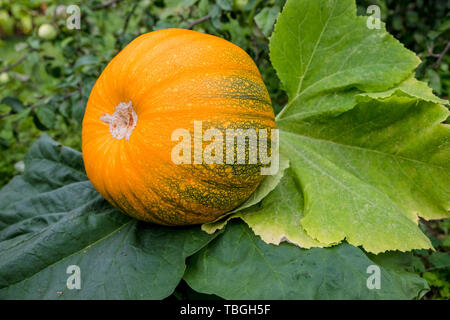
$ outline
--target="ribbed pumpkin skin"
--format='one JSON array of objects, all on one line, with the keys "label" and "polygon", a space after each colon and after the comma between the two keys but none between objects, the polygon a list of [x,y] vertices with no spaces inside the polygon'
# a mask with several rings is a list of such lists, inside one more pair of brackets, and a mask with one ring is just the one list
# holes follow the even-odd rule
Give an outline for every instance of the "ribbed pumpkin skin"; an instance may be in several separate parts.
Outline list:
[{"label": "ribbed pumpkin skin", "polygon": [[[99,193],[120,210],[138,219],[165,225],[186,225],[210,222],[239,205],[251,195],[263,178],[260,172],[260,165],[194,164],[175,165],[171,158],[172,148],[179,142],[170,140],[174,130],[181,128],[191,131],[193,136],[193,121],[203,121],[203,131],[211,127],[220,129],[233,128],[275,128],[274,116],[267,90],[253,61],[242,49],[227,41],[217,37],[183,29],[167,29],[141,35],[124,48],[107,66],[95,84],[88,101],[82,127],[82,149],[87,175]],[[106,113],[113,114],[116,106],[131,101],[138,118],[136,125],[128,140],[112,138],[108,125],[99,119]]]}]

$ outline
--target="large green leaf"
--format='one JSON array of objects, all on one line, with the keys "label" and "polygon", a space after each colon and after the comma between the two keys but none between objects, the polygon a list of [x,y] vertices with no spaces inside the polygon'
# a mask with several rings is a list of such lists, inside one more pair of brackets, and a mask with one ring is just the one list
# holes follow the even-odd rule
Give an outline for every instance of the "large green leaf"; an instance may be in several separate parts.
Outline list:
[{"label": "large green leaf", "polygon": [[[185,270],[185,258],[194,253],[215,237],[200,231],[200,227],[173,229],[139,222],[119,212],[108,204],[95,190],[85,175],[80,153],[60,145],[44,135],[31,149],[26,158],[26,169],[24,175],[14,178],[0,193],[0,299],[41,299],[160,299],[170,295],[180,280]],[[66,272],[70,265],[80,266],[81,274],[81,289],[68,289],[65,284],[69,276]]]},{"label": "large green leaf", "polygon": [[311,237],[327,244],[339,242],[345,238],[353,245],[362,245],[367,250],[375,253],[395,249],[404,251],[419,248],[431,248],[430,242],[417,226],[418,215],[428,219],[448,218],[450,173],[449,166],[449,128],[440,124],[448,115],[447,109],[434,103],[420,102],[406,98],[392,97],[387,100],[362,103],[353,109],[336,117],[318,116],[281,123],[281,148],[290,155],[291,166],[299,180],[305,197],[304,217],[301,221],[302,226]]},{"label": "large green leaf", "polygon": [[[280,151],[288,157],[297,185],[297,190],[304,198],[303,207],[285,208],[280,204],[265,206],[264,201],[257,211],[266,213],[260,215],[253,213],[245,220],[257,234],[269,243],[273,243],[268,225],[283,225],[275,238],[292,242],[305,247],[313,245],[308,238],[323,246],[335,244],[345,239],[350,243],[375,253],[391,250],[408,250],[431,247],[431,243],[417,226],[418,216],[428,219],[449,218],[450,198],[449,127],[441,124],[448,116],[448,110],[440,105],[444,101],[434,96],[425,84],[414,79],[413,71],[420,60],[383,29],[368,29],[366,17],[357,17],[354,0],[292,0],[287,2],[277,22],[270,44],[272,62],[289,96],[289,103],[277,117],[277,125],[280,130]],[[292,189],[283,191],[295,199]],[[299,233],[307,236],[300,240]],[[291,231],[297,225],[297,233]]]},{"label": "large green leaf", "polygon": [[184,278],[193,289],[199,292],[217,295],[227,299],[409,299],[421,297],[428,289],[427,282],[415,274],[404,271],[392,261],[385,267],[378,261],[377,265],[380,269],[380,289],[367,287],[368,278],[372,275],[368,271],[368,267],[377,264],[372,261],[358,248],[345,244],[329,248],[302,249],[290,244],[284,243],[278,246],[267,244],[253,234],[244,223],[234,223],[230,222],[222,235],[189,259],[188,267]]},{"label": "large green leaf", "polygon": [[270,55],[272,63],[289,96],[289,103],[277,117],[280,119],[333,111],[339,112],[351,109],[355,103],[354,97],[358,92],[385,91],[409,77],[420,61],[417,57],[383,29],[368,29],[367,24],[367,17],[356,17],[355,0],[289,0],[286,4],[275,26],[275,30],[270,42]]},{"label": "large green leaf", "polygon": [[[358,95],[358,100],[362,101],[366,100],[375,99],[385,99],[394,95],[401,96],[406,96],[412,98],[417,98],[417,99],[435,103],[440,104],[448,105],[449,101],[438,98],[434,95],[431,88],[427,86],[427,84],[423,82],[419,81],[413,77],[410,77],[395,87],[382,92],[376,92],[362,93]],[[364,97],[368,97],[370,99],[364,99]]]}]

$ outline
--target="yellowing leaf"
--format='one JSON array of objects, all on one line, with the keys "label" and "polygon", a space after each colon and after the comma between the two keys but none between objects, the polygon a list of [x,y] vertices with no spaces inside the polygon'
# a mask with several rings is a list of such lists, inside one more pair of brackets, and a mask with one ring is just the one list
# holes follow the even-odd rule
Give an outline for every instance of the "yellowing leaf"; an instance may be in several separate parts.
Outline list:
[{"label": "yellowing leaf", "polygon": [[449,127],[439,123],[448,117],[447,109],[437,104],[397,97],[393,97],[386,100],[362,103],[353,109],[336,117],[330,116],[317,116],[295,121],[279,121],[281,132],[281,148],[290,158],[292,168],[300,182],[305,199],[304,216],[300,222],[308,235],[325,244],[335,243],[345,239],[353,245],[361,245],[367,250],[374,253],[395,249],[404,251],[421,248],[431,248],[431,243],[417,226],[418,215],[428,219],[448,218],[450,170],[448,141]]},{"label": "yellowing leaf", "polygon": [[[434,96],[427,86],[413,78],[413,71],[420,61],[413,53],[405,49],[398,41],[381,29],[367,28],[367,17],[357,17],[354,0],[292,0],[287,2],[278,20],[270,45],[272,62],[291,100],[277,117],[277,125],[280,130],[280,151],[289,158],[292,173],[304,198],[303,209],[292,210],[291,219],[300,219],[295,223],[285,222],[284,231],[298,225],[297,229],[322,246],[332,245],[345,240],[356,246],[362,245],[367,251],[376,253],[388,250],[407,250],[432,247],[430,242],[417,226],[418,216],[428,219],[449,218],[450,188],[450,174],[449,127],[440,123],[448,117],[447,109],[439,105],[447,102]],[[242,218],[267,242],[276,243],[267,226],[272,224],[276,230],[281,216],[289,214],[285,208],[280,215],[278,208],[263,202],[257,211],[266,213],[264,219],[256,219],[254,214]],[[284,233],[285,239],[301,246],[310,245]]]}]

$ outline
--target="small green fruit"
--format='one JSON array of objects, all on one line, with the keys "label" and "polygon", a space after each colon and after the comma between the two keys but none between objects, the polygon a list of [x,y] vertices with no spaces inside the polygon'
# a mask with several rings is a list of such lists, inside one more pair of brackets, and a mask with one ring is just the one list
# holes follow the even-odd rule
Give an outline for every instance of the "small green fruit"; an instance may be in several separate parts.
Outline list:
[{"label": "small green fruit", "polygon": [[42,24],[39,28],[38,32],[38,36],[42,39],[47,40],[51,40],[55,39],[57,35],[57,31],[55,27],[53,25],[49,24]]},{"label": "small green fruit", "polygon": [[248,4],[248,0],[235,0],[234,3],[234,8],[239,11],[243,11],[243,10],[246,6]]},{"label": "small green fruit", "polygon": [[5,10],[0,10],[0,29],[2,30],[3,34],[10,35],[12,35],[14,32],[14,18]]},{"label": "small green fruit", "polygon": [[9,73],[4,72],[2,73],[0,73],[0,84],[4,84],[8,82],[9,82],[10,78],[8,74]]}]

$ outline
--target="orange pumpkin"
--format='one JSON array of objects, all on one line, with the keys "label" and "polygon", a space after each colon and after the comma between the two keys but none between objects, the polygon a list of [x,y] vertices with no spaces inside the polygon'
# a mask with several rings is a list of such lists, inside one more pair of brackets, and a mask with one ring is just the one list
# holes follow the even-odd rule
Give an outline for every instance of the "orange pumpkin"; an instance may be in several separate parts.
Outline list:
[{"label": "orange pumpkin", "polygon": [[[274,115],[269,96],[260,74],[252,59],[239,47],[218,37],[184,29],[167,29],[141,35],[124,48],[106,67],[93,88],[88,101],[82,127],[82,149],[87,175],[100,194],[116,207],[129,215],[139,219],[165,225],[185,225],[209,222],[238,206],[252,194],[263,178],[260,172],[262,164],[214,163],[174,163],[172,152],[179,141],[173,141],[173,133],[178,129],[184,129],[194,134],[194,121],[202,123],[201,133],[211,128],[223,130],[236,128],[275,129]],[[201,141],[202,148],[209,144]],[[195,138],[189,143],[194,147]]]}]

